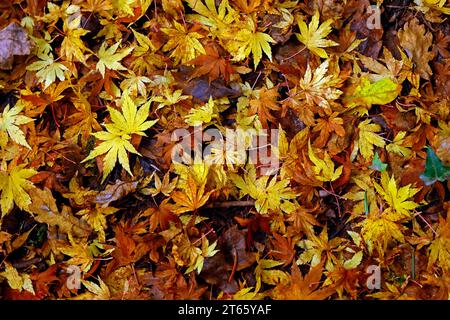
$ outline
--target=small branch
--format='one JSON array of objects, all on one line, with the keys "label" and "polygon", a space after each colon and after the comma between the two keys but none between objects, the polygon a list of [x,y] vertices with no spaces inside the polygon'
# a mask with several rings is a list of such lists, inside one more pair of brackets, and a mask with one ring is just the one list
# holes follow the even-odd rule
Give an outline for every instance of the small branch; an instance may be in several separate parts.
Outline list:
[{"label": "small branch", "polygon": [[250,201],[233,201],[215,202],[210,204],[205,207],[209,208],[222,208],[235,207],[239,207],[254,206],[255,202],[252,200],[248,200]]}]

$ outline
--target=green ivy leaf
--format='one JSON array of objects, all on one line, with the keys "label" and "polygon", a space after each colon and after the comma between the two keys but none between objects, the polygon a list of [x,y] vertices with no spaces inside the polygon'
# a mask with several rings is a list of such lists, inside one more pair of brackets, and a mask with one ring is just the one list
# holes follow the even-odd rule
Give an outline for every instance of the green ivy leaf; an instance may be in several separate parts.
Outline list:
[{"label": "green ivy leaf", "polygon": [[387,166],[387,164],[382,162],[379,158],[378,153],[377,154],[376,152],[371,165],[370,168],[371,169],[382,172],[386,170]]},{"label": "green ivy leaf", "polygon": [[424,173],[419,176],[427,186],[432,184],[437,181],[445,182],[449,178],[450,174],[450,166],[444,166],[441,160],[437,156],[435,152],[434,152],[432,148],[428,147],[427,151],[427,155],[425,169]]}]

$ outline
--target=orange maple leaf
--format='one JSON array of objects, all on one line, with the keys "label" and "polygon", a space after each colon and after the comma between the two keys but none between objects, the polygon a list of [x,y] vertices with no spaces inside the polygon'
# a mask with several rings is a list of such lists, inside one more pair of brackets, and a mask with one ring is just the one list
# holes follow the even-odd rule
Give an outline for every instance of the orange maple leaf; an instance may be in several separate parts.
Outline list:
[{"label": "orange maple leaf", "polygon": [[321,283],[320,280],[322,276],[323,266],[323,261],[322,263],[310,269],[309,273],[304,278],[295,262],[292,266],[290,280],[287,285],[282,283],[278,284],[274,289],[272,293],[272,298],[279,300],[322,300],[332,295],[335,291],[334,287],[330,286],[319,288]]},{"label": "orange maple leaf", "polygon": [[176,203],[176,207],[175,211],[178,215],[185,212],[194,211],[203,206],[209,198],[212,191],[210,191],[205,194],[205,182],[198,188],[193,177],[189,175],[187,182],[187,188],[184,192],[182,191],[174,191],[172,194],[172,198]]},{"label": "orange maple leaf", "polygon": [[190,79],[196,78],[204,75],[208,75],[208,79],[209,83],[217,79],[221,76],[228,82],[231,74],[235,73],[235,72],[229,60],[222,57],[219,53],[217,46],[211,44],[205,47],[206,54],[200,55],[187,63],[198,67],[200,68],[196,68]]}]

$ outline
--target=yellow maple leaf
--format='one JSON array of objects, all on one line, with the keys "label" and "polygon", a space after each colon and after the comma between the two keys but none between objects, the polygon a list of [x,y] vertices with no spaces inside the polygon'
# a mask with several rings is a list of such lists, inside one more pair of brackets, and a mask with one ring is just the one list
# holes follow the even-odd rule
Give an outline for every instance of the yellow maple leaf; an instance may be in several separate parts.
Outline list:
[{"label": "yellow maple leaf", "polygon": [[445,220],[442,216],[439,216],[439,226],[436,232],[436,237],[431,243],[429,250],[428,268],[430,268],[437,262],[444,270],[449,271],[450,269],[450,217],[448,214]]},{"label": "yellow maple leaf", "polygon": [[213,120],[211,119],[218,117],[218,111],[211,96],[207,103],[203,106],[197,109],[193,108],[188,112],[190,113],[185,116],[185,121],[188,125],[193,126],[199,126],[203,124],[203,123],[207,124]]},{"label": "yellow maple leaf", "polygon": [[35,295],[35,293],[32,282],[29,275],[25,273],[20,275],[16,268],[13,267],[13,266],[6,262],[4,262],[5,267],[5,271],[0,273],[0,277],[1,276],[7,279],[8,284],[12,289],[16,290],[21,291],[24,289],[29,292]]},{"label": "yellow maple leaf", "polygon": [[130,175],[132,175],[127,154],[127,151],[140,155],[140,154],[130,142],[132,134],[145,136],[144,131],[153,126],[159,120],[146,121],[149,113],[150,100],[138,109],[136,105],[126,93],[122,96],[122,113],[115,109],[108,107],[112,122],[104,125],[107,131],[92,133],[95,137],[103,141],[102,143],[95,148],[83,162],[96,158],[97,156],[107,153],[102,163],[104,164],[103,177],[103,182],[116,164],[117,160]]},{"label": "yellow maple leaf", "polygon": [[340,245],[343,240],[342,238],[336,237],[329,240],[328,235],[327,229],[324,227],[319,236],[314,235],[316,234],[311,233],[306,240],[301,240],[298,244],[300,248],[304,249],[304,250],[297,260],[297,264],[307,264],[311,263],[311,266],[314,267],[320,264],[322,260],[322,255],[325,254],[326,256],[326,264],[325,266],[327,270],[332,270],[333,267],[338,261],[337,257],[335,256],[333,252],[341,251],[344,247]]},{"label": "yellow maple leaf", "polygon": [[403,234],[404,226],[391,220],[389,215],[384,212],[380,214],[374,214],[370,213],[368,217],[361,223],[362,225],[361,234],[368,246],[369,252],[371,253],[374,245],[380,255],[384,255],[385,250],[386,250],[389,243],[394,240],[398,241],[400,243],[404,243],[405,239]]},{"label": "yellow maple leaf", "polygon": [[193,59],[200,54],[206,54],[206,52],[202,45],[198,39],[205,37],[197,32],[190,32],[186,27],[175,21],[174,22],[174,28],[161,28],[162,31],[169,36],[168,42],[164,45],[163,50],[166,51],[172,51],[170,57],[175,57],[175,63],[177,64],[180,62],[185,63]]},{"label": "yellow maple leaf", "polygon": [[248,57],[252,52],[254,65],[254,69],[256,69],[262,57],[263,52],[266,54],[270,61],[272,61],[272,55],[270,43],[275,43],[275,40],[269,35],[265,33],[257,31],[255,24],[252,19],[247,19],[247,20],[242,29],[239,30],[235,36],[233,41],[229,42],[226,46],[227,50],[233,55],[233,60],[240,61]]},{"label": "yellow maple leaf", "polygon": [[111,0],[111,3],[114,9],[119,15],[120,16],[134,15],[132,5],[136,3],[136,1],[134,0]]},{"label": "yellow maple leaf", "polygon": [[389,174],[385,171],[381,173],[381,187],[378,183],[374,182],[375,188],[379,194],[383,196],[384,199],[394,211],[389,217],[394,221],[411,218],[411,210],[415,209],[419,205],[413,201],[408,200],[416,194],[421,188],[413,188],[409,185],[404,186],[398,189],[395,179],[393,175],[389,178]]},{"label": "yellow maple leaf", "polygon": [[[329,101],[333,101],[339,98],[342,93],[343,92],[333,87],[335,86],[339,80],[333,75],[329,75],[325,76],[328,71],[329,65],[329,60],[325,60],[321,65],[312,72],[310,65],[308,63],[307,69],[299,84],[300,90],[296,97],[301,100],[305,100],[310,105],[316,104],[322,107],[329,107]],[[300,107],[304,109],[304,106]]]},{"label": "yellow maple leaf", "polygon": [[298,40],[304,44],[310,51],[322,58],[328,58],[326,51],[322,48],[334,46],[338,45],[335,41],[324,39],[332,30],[331,25],[333,21],[330,18],[319,26],[320,21],[319,20],[320,16],[318,11],[316,11],[308,26],[302,19],[296,19],[300,30],[300,34],[297,33],[295,34]]},{"label": "yellow maple leaf", "polygon": [[33,121],[33,119],[23,115],[19,115],[23,108],[23,105],[17,104],[12,108],[8,105],[7,105],[0,116],[0,147],[5,148],[8,142],[8,137],[16,143],[31,149],[25,138],[24,133],[20,130],[19,125],[25,124]]},{"label": "yellow maple leaf", "polygon": [[185,0],[188,4],[197,14],[190,14],[187,16],[188,20],[198,22],[209,27],[212,34],[218,36],[219,38],[226,39],[232,38],[235,34],[231,31],[234,30],[233,22],[239,17],[239,13],[231,7],[228,0],[221,1],[217,9],[215,0],[205,0],[204,4],[201,0]]},{"label": "yellow maple leaf", "polygon": [[150,38],[134,30],[132,30],[136,41],[134,50],[132,55],[136,58],[131,62],[130,67],[137,73],[141,75],[144,74],[149,74],[154,71],[158,68],[163,68],[165,64],[165,57],[157,52],[158,47],[154,45]]},{"label": "yellow maple leaf", "polygon": [[14,167],[6,172],[0,170],[0,186],[1,196],[0,200],[2,215],[2,217],[8,213],[13,207],[14,203],[22,210],[27,210],[29,205],[31,204],[31,199],[27,191],[33,187],[33,183],[27,180],[38,172],[33,169],[25,169],[23,164]]},{"label": "yellow maple leaf", "polygon": [[404,146],[403,145],[405,142],[405,138],[406,132],[404,131],[400,131],[395,137],[391,144],[390,144],[386,146],[386,150],[389,152],[398,154],[404,157],[409,157],[411,154],[411,150]]},{"label": "yellow maple leaf", "polygon": [[259,291],[263,282],[270,285],[276,285],[282,283],[287,283],[289,278],[289,274],[284,271],[272,268],[279,266],[284,263],[279,261],[268,259],[259,259],[259,256],[257,254],[257,266],[254,271],[257,283],[256,284],[255,292]]},{"label": "yellow maple leaf", "polygon": [[53,54],[49,53],[47,54],[41,53],[37,55],[40,60],[33,63],[27,66],[26,69],[32,71],[37,71],[36,75],[42,83],[44,81],[44,90],[58,78],[61,81],[65,80],[65,76],[64,72],[69,72],[69,69],[65,65],[54,60]]},{"label": "yellow maple leaf", "polygon": [[327,152],[324,153],[324,160],[320,159],[315,155],[310,143],[308,140],[308,154],[310,159],[315,165],[313,168],[317,179],[321,181],[327,181],[331,182],[339,178],[343,170],[343,166],[338,167],[335,171],[333,162]]},{"label": "yellow maple leaf", "polygon": [[116,53],[117,50],[121,42],[119,41],[107,49],[106,48],[106,42],[103,42],[97,54],[99,60],[96,65],[96,68],[101,74],[103,78],[105,75],[105,69],[107,68],[110,70],[127,70],[120,62],[123,58],[130,54],[133,49],[133,47],[126,48]]},{"label": "yellow maple leaf", "polygon": [[[99,276],[98,281],[99,285],[93,282],[84,280],[81,280],[81,283],[88,289],[90,294],[89,293],[87,296],[83,296],[82,295],[83,299],[94,300],[109,300],[111,299],[111,295],[108,287]],[[80,296],[76,297],[79,298]]]},{"label": "yellow maple leaf", "polygon": [[96,203],[96,207],[88,208],[78,211],[76,214],[80,216],[91,226],[94,231],[98,232],[98,238],[100,242],[105,242],[105,230],[107,226],[106,216],[113,214],[119,210],[119,209],[113,207],[107,206],[109,207],[103,207],[97,204]]},{"label": "yellow maple leaf", "polygon": [[178,181],[178,177],[177,177],[171,181],[170,180],[169,172],[167,172],[164,176],[162,182],[161,180],[157,174],[153,174],[154,178],[154,188],[143,188],[140,192],[144,194],[149,195],[155,196],[160,193],[164,194],[166,196],[170,196],[171,193],[175,188]]},{"label": "yellow maple leaf", "polygon": [[280,210],[289,213],[293,212],[295,209],[295,205],[290,200],[296,198],[295,194],[289,186],[290,182],[289,179],[284,179],[277,181],[278,176],[274,176],[269,182],[269,176],[263,176],[259,178],[256,178],[255,170],[250,170],[243,178],[239,175],[234,174],[230,177],[235,184],[240,190],[240,196],[248,195],[256,200],[255,203],[255,207],[258,212],[262,214],[266,214],[271,210]]},{"label": "yellow maple leaf", "polygon": [[69,22],[65,21],[63,30],[65,34],[64,39],[61,45],[61,55],[67,59],[67,61],[73,61],[74,58],[84,64],[86,63],[86,57],[84,54],[85,51],[90,51],[84,44],[80,37],[85,35],[90,31],[84,29],[80,27],[81,15]]},{"label": "yellow maple leaf", "polygon": [[67,265],[72,265],[79,266],[83,272],[88,272],[95,260],[90,246],[86,242],[82,241],[76,242],[70,233],[68,235],[69,243],[57,248],[65,255],[72,257],[67,261]]},{"label": "yellow maple leaf", "polygon": [[356,153],[358,148],[365,160],[370,160],[373,156],[374,145],[380,147],[385,147],[385,141],[379,136],[376,133],[381,131],[381,127],[377,124],[371,123],[371,119],[367,119],[358,125],[359,132],[358,139],[355,144]]},{"label": "yellow maple leaf", "polygon": [[219,251],[215,249],[217,245],[217,241],[216,241],[210,245],[207,237],[203,236],[201,238],[201,248],[197,247],[200,243],[199,239],[193,242],[189,238],[186,234],[179,234],[174,240],[172,249],[172,253],[174,257],[176,263],[181,266],[189,266],[185,273],[189,273],[196,270],[198,274],[202,271],[204,263],[205,258],[212,257]]}]

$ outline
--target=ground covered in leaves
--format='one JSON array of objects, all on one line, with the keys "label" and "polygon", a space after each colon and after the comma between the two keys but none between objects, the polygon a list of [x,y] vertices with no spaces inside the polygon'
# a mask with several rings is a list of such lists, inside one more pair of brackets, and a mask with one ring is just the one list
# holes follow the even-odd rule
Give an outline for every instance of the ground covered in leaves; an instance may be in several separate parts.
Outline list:
[{"label": "ground covered in leaves", "polygon": [[[0,8],[0,298],[10,299],[448,299],[450,274],[450,207],[448,185],[450,158],[449,143],[450,7],[441,0],[343,0],[305,1],[283,0],[15,0],[1,1]],[[188,160],[189,152],[179,153],[181,137],[185,147],[199,146],[211,152],[191,163],[174,161],[174,154]],[[266,162],[246,156],[254,150],[280,162],[269,170]],[[251,142],[265,130],[277,138],[255,147]],[[227,145],[211,138],[209,128],[224,134]],[[245,152],[235,151],[237,144],[243,143]],[[187,134],[173,138],[181,130]]]}]

